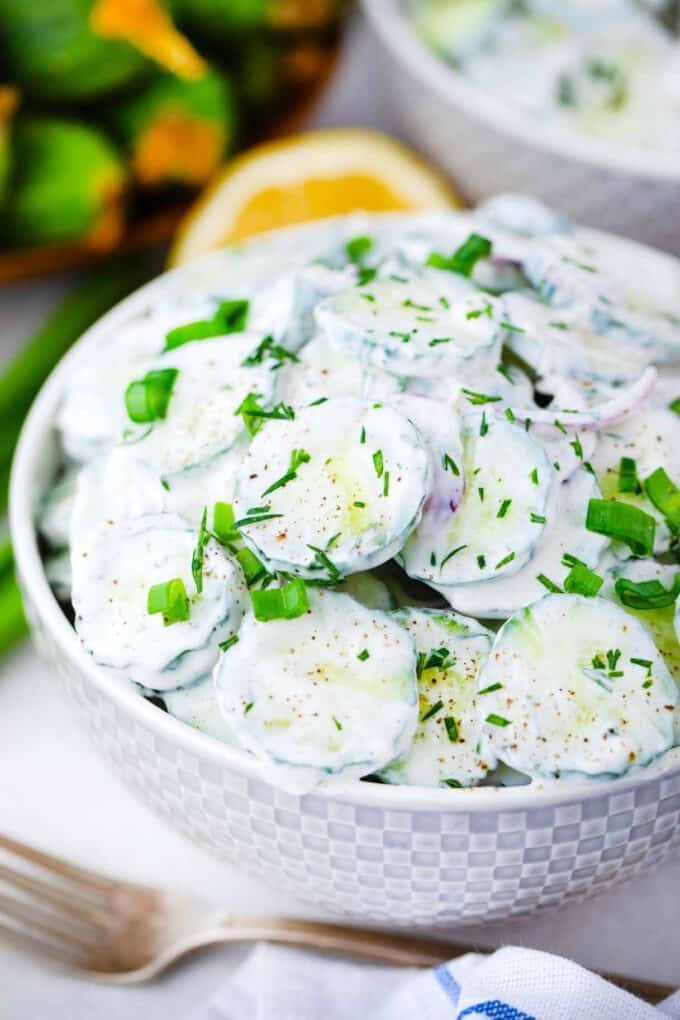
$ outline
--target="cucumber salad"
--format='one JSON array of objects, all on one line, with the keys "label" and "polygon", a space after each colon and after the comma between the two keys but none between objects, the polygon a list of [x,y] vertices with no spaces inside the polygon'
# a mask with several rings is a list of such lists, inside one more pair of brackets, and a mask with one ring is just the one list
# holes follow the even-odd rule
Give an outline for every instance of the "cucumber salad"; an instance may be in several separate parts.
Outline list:
[{"label": "cucumber salad", "polygon": [[403,2],[418,34],[429,48],[487,94],[527,114],[534,121],[574,134],[596,138],[614,147],[669,154],[680,151],[680,21],[677,4],[668,0],[409,0]]},{"label": "cucumber salad", "polygon": [[608,778],[642,768],[680,742],[680,261],[619,239],[576,228],[530,197],[499,196],[472,212],[344,217],[263,237],[166,274],[111,314],[71,359],[56,422],[62,467],[37,515],[48,579],[98,669],[186,724],[255,756],[281,788],[302,793],[320,784],[358,780],[448,788]]}]

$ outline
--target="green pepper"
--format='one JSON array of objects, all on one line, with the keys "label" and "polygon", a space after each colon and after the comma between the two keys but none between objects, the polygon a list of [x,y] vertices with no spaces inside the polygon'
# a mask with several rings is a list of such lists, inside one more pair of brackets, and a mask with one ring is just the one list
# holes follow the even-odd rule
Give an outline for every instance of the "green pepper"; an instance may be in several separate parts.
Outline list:
[{"label": "green pepper", "polygon": [[0,21],[4,61],[9,73],[28,93],[50,102],[91,100],[128,86],[151,69],[150,59],[158,62],[179,74],[195,77],[204,71],[202,61],[189,42],[175,29],[163,0],[0,0]]},{"label": "green pepper", "polygon": [[216,72],[209,71],[205,76],[189,82],[168,74],[160,75],[148,83],[140,93],[123,101],[112,113],[112,126],[128,152],[132,171],[142,186],[153,187],[173,183],[195,187],[201,186],[213,175],[226,151],[230,148],[234,133],[234,103],[229,82]]},{"label": "green pepper", "polygon": [[72,121],[42,117],[18,117],[13,127],[12,142],[14,166],[5,205],[0,212],[0,239],[6,248],[79,240],[86,241],[92,247],[105,249],[114,245],[121,235],[124,223],[123,197],[126,184],[126,172],[120,157],[108,139],[95,129]]}]

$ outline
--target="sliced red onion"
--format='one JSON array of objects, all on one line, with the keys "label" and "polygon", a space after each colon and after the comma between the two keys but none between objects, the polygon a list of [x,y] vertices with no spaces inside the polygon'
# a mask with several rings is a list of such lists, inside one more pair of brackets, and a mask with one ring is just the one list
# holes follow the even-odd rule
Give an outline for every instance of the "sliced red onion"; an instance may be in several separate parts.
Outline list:
[{"label": "sliced red onion", "polygon": [[[640,406],[653,389],[657,379],[657,370],[650,366],[633,385],[617,393],[615,397],[588,411],[578,410],[573,413],[563,410],[514,408],[510,409],[517,421],[522,424],[529,422],[538,426],[554,427],[560,430],[597,430],[618,422]],[[496,413],[504,414],[506,410],[495,405]]]}]

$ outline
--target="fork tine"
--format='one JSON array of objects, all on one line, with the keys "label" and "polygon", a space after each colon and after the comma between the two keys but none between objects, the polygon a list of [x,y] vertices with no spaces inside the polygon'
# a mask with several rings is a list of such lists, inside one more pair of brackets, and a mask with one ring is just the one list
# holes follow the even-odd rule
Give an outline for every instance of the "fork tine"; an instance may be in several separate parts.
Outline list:
[{"label": "fork tine", "polygon": [[106,878],[99,874],[72,864],[64,860],[4,835],[0,835],[0,847],[46,869],[78,884],[103,893],[109,893],[119,884],[114,880]]},{"label": "fork tine", "polygon": [[32,932],[39,932],[85,949],[91,949],[96,946],[100,939],[96,928],[91,928],[89,934],[81,923],[70,921],[67,917],[46,911],[28,901],[0,894],[0,921],[9,919],[31,927]]},{"label": "fork tine", "polygon": [[[62,910],[75,919],[93,927],[106,923],[110,913],[97,907],[97,902],[81,896],[75,890],[61,888],[53,883],[35,877],[24,872],[13,869],[0,864],[0,888],[3,884],[20,889],[38,898],[41,904],[47,903],[51,906]],[[103,900],[98,902],[103,905]]]},{"label": "fork tine", "polygon": [[23,930],[6,924],[0,919],[0,936],[3,940],[19,949],[61,965],[71,967],[79,967],[83,965],[84,960],[82,952],[74,946],[69,946],[40,938]]}]

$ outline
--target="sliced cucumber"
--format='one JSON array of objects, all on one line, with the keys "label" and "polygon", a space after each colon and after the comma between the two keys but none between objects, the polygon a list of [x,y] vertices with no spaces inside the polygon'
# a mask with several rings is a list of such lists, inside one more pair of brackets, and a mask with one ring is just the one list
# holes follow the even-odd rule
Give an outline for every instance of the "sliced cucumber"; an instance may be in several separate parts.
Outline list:
[{"label": "sliced cucumber", "polygon": [[75,473],[69,471],[60,480],[51,487],[40,509],[38,520],[38,528],[41,535],[53,550],[60,550],[68,546],[71,520],[77,479]]},{"label": "sliced cucumber", "polygon": [[323,589],[309,590],[310,611],[297,619],[260,622],[247,613],[239,632],[239,640],[221,655],[214,674],[221,710],[241,745],[270,765],[277,784],[297,793],[334,778],[355,779],[381,769],[408,749],[419,718],[414,644],[404,629],[386,614],[363,607],[348,596]]},{"label": "sliced cucumber", "polygon": [[[479,680],[480,690],[495,688],[484,696],[484,748],[512,767],[533,776],[556,776],[580,773],[592,776],[621,775],[634,766],[643,766],[673,745],[673,715],[678,693],[669,671],[645,628],[609,600],[571,595],[549,595],[513,616],[501,629]],[[642,667],[636,660],[651,663]]]},{"label": "sliced cucumber", "polygon": [[586,469],[580,469],[567,481],[552,488],[545,512],[546,526],[530,559],[517,573],[496,579],[438,588],[452,606],[466,615],[488,619],[505,619],[542,597],[550,583],[561,588],[570,568],[562,562],[566,553],[595,570],[609,542],[606,538],[586,529],[585,524],[589,500],[601,496],[596,481]]},{"label": "sliced cucumber", "polygon": [[437,377],[447,371],[453,379],[470,379],[494,368],[499,360],[504,331],[501,323],[505,317],[497,299],[475,292],[473,285],[465,277],[439,270],[427,270],[403,282],[394,279],[377,280],[363,287],[355,287],[328,299],[319,305],[316,313],[319,326],[330,343],[342,350],[348,349],[361,355],[372,365],[399,376]]},{"label": "sliced cucumber", "polygon": [[[599,434],[599,441],[592,458],[592,464],[604,497],[633,504],[654,517],[657,522],[654,549],[655,554],[661,554],[669,549],[673,536],[663,514],[653,505],[644,492],[623,492],[619,491],[621,458],[626,457],[635,460],[637,478],[641,484],[659,467],[663,467],[671,479],[680,480],[680,447],[678,443],[679,418],[666,407],[650,408],[645,407]],[[628,558],[631,550],[617,542],[616,551],[621,558]]]},{"label": "sliced cucumber", "polygon": [[321,581],[332,582],[349,573],[369,569],[393,557],[418,522],[430,485],[430,464],[421,435],[409,421],[390,407],[379,405],[368,406],[353,398],[336,398],[317,405],[298,409],[293,420],[268,421],[252,441],[238,478],[235,506],[236,517],[244,520],[241,532],[258,557],[265,559],[271,567]]},{"label": "sliced cucumber", "polygon": [[206,506],[210,511],[216,502],[233,503],[237,476],[247,449],[247,439],[241,438],[228,450],[212,459],[206,464],[176,473],[162,480],[167,496],[168,505],[194,527],[199,527],[203,512]]},{"label": "sliced cucumber", "polygon": [[352,396],[369,401],[383,400],[387,402],[405,389],[406,382],[365,364],[360,357],[352,352],[331,346],[323,337],[317,335],[298,352],[298,362],[287,361],[278,374],[280,399],[295,406],[312,403],[324,397]]},{"label": "sliced cucumber", "polygon": [[363,571],[349,576],[335,586],[333,590],[349,595],[356,601],[368,608],[386,611],[397,609],[397,602],[389,586],[373,571]]},{"label": "sliced cucumber", "polygon": [[555,373],[572,378],[588,378],[620,383],[637,379],[650,360],[643,351],[623,346],[611,336],[598,333],[592,328],[589,309],[582,304],[556,309],[540,301],[530,292],[516,292],[505,296],[508,318],[515,328],[508,335],[505,345],[541,377]]},{"label": "sliced cucumber", "polygon": [[[86,547],[72,553],[74,623],[82,644],[100,666],[120,678],[154,690],[170,690],[187,685],[209,674],[219,655],[219,644],[233,635],[239,626],[248,594],[239,565],[211,538],[203,548],[202,593],[197,593],[191,564],[199,539],[198,534],[175,515],[161,514],[103,527]],[[148,614],[147,599],[150,587],[181,578],[190,600],[189,619],[165,626],[160,613]]]},{"label": "sliced cucumber", "polygon": [[159,475],[136,457],[134,447],[119,446],[93,459],[78,473],[72,503],[69,525],[69,543],[74,550],[84,550],[91,544],[93,534],[98,533],[102,527],[121,522],[161,513],[172,508],[168,493],[163,486]]},{"label": "sliced cucumber", "polygon": [[337,269],[317,263],[313,263],[294,272],[283,275],[270,286],[252,295],[249,329],[273,336],[276,341],[292,352],[299,350],[315,333],[315,308],[324,298],[356,285],[356,271],[353,265]]},{"label": "sliced cucumber", "polygon": [[142,438],[135,440],[137,456],[150,464],[165,477],[205,463],[227,450],[244,434],[244,422],[239,409],[249,394],[255,394],[264,408],[273,398],[276,376],[268,362],[246,364],[247,359],[253,358],[263,338],[258,334],[240,333],[218,338],[190,342],[166,353],[154,363],[153,368],[159,370],[174,368],[177,372],[165,419],[154,422],[152,428],[142,427]]},{"label": "sliced cucumber", "polygon": [[651,361],[662,363],[677,360],[680,355],[680,337],[678,333],[680,271],[673,262],[645,249],[613,243],[604,239],[592,240],[555,237],[530,243],[523,264],[526,275],[543,300],[557,308],[580,304],[588,308],[592,329]]},{"label": "sliced cucumber", "polygon": [[57,599],[63,603],[67,603],[71,596],[72,581],[71,572],[71,558],[68,550],[64,550],[49,556],[45,561],[45,574],[49,584]]},{"label": "sliced cucumber", "polygon": [[164,692],[163,698],[168,714],[204,733],[230,746],[239,746],[229,726],[220,711],[215,688],[212,678],[208,677],[189,686],[172,691]]},{"label": "sliced cucumber", "polygon": [[545,512],[555,473],[542,447],[520,426],[494,417],[492,412],[471,413],[466,417],[463,432],[463,460],[460,470],[466,484],[462,501],[449,510],[448,518],[435,521],[433,513],[427,515],[424,528],[418,527],[400,553],[406,572],[437,587],[462,584],[514,574],[529,560],[543,533],[546,519]]},{"label": "sliced cucumber", "polygon": [[402,609],[393,616],[412,635],[418,655],[418,681],[420,720],[412,745],[406,755],[383,769],[380,775],[386,782],[419,786],[471,786],[481,781],[496,764],[495,757],[480,755],[478,748],[482,735],[482,719],[480,712],[485,700],[477,696],[479,672],[489,655],[494,635],[476,622],[449,612],[420,609]]},{"label": "sliced cucumber", "polygon": [[[667,590],[672,590],[676,576],[680,570],[679,564],[662,564],[649,559],[644,560],[632,560],[624,565],[617,564],[607,575],[601,593],[605,597],[611,598],[642,623],[647,630],[664,660],[678,688],[680,689],[680,638],[677,630],[678,624],[678,600],[672,605],[659,609],[639,610],[623,605],[615,587],[616,582],[620,577],[638,583],[658,580]],[[674,716],[674,744],[680,744],[680,711],[677,706]]]}]

